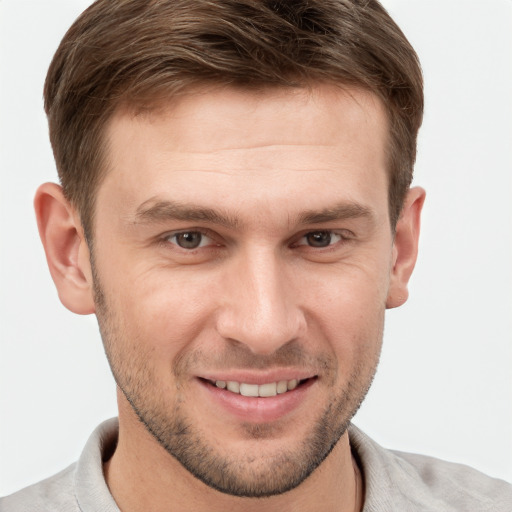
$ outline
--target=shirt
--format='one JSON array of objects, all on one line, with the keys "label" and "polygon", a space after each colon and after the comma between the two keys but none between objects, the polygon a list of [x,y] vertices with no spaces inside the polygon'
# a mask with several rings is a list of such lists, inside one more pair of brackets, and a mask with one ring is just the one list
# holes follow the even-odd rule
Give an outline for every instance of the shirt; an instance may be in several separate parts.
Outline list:
[{"label": "shirt", "polygon": [[[363,512],[512,512],[512,485],[500,480],[489,477],[467,466],[446,462],[430,457],[393,451],[383,448],[353,425],[349,429],[349,437],[352,450],[361,467],[365,484],[365,499]],[[104,479],[102,465],[107,453],[111,453],[117,440],[118,422],[115,418],[101,424],[90,437],[78,461],[54,476],[26,488],[0,500],[0,512],[120,512]]]}]

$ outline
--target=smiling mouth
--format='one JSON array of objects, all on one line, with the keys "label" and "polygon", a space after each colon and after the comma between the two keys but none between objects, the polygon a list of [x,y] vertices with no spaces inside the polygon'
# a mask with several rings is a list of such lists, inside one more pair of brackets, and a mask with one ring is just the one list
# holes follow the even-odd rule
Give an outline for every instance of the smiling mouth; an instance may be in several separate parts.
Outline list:
[{"label": "smiling mouth", "polygon": [[298,379],[284,380],[260,384],[252,384],[234,381],[227,381],[217,380],[215,381],[203,379],[209,384],[218,388],[226,390],[232,393],[248,397],[272,397],[292,391],[308,382],[317,378],[315,377],[300,380]]}]

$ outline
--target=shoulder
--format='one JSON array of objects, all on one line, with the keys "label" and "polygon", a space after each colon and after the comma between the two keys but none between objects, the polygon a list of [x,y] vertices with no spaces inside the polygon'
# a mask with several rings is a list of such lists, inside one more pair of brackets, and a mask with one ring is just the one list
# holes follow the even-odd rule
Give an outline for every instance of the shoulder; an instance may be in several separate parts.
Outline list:
[{"label": "shoulder", "polygon": [[504,481],[490,477],[470,467],[461,464],[453,463],[426,456],[400,452],[392,452],[397,461],[401,462],[402,466],[409,471],[413,471],[416,478],[428,490],[430,494],[452,505],[463,505],[467,507],[474,506],[473,510],[477,510],[493,512],[512,512],[512,485]]},{"label": "shoulder", "polygon": [[91,435],[86,444],[78,461],[54,476],[19,491],[9,496],[0,499],[0,512],[93,512],[101,510],[103,512],[120,512],[110,492],[104,478],[102,464],[113,450],[113,446],[117,443],[118,427],[117,419],[113,418],[99,425]]},{"label": "shoulder", "polygon": [[359,459],[363,470],[366,488],[366,501],[364,512],[378,512],[386,510],[396,510],[444,512],[466,511],[491,512],[512,512],[512,485],[501,480],[492,478],[468,466],[444,461],[431,457],[389,450],[382,447],[355,427],[350,426],[350,437],[352,448]]},{"label": "shoulder", "polygon": [[79,508],[74,495],[74,482],[76,467],[76,462],[57,474],[49,478],[21,490],[3,498],[0,498],[0,512],[38,512],[54,511],[65,512],[79,512]]}]

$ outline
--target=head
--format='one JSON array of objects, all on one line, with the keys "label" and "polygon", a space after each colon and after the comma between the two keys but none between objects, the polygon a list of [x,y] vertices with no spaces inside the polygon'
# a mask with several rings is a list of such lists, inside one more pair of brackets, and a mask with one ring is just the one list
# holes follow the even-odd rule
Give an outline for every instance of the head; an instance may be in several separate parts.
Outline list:
[{"label": "head", "polygon": [[403,35],[377,2],[320,1],[294,2],[172,0],[97,1],[75,23],[65,37],[51,65],[44,91],[51,137],[63,190],[46,186],[36,198],[40,230],[61,299],[72,312],[97,314],[107,355],[119,388],[121,429],[137,433],[148,454],[156,447],[206,484],[227,494],[253,497],[280,494],[301,484],[334,450],[368,390],[379,359],[385,309],[403,304],[416,255],[422,192],[409,189],[422,110],[421,74],[415,55]]}]

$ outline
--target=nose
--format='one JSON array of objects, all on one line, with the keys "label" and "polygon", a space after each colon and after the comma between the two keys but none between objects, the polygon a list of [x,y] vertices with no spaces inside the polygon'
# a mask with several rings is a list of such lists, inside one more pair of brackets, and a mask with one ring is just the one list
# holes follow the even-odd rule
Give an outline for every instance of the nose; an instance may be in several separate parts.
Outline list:
[{"label": "nose", "polygon": [[224,300],[218,311],[217,320],[217,331],[223,338],[243,344],[255,354],[270,355],[286,344],[303,336],[306,328],[306,320],[300,305],[300,299],[294,291],[293,269],[289,268],[283,258],[270,249],[247,251],[233,262],[223,276]]}]

